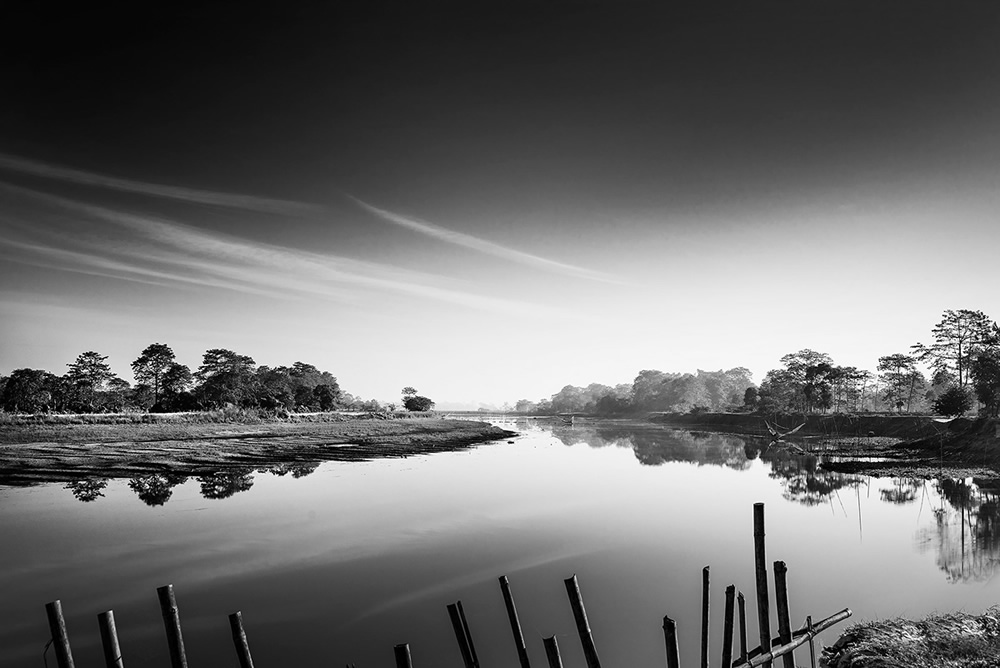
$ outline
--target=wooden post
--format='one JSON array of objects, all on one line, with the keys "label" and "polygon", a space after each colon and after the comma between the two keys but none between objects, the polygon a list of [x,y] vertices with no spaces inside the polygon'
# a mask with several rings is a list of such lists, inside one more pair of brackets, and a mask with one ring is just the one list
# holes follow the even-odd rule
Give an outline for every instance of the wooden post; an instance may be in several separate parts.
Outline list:
[{"label": "wooden post", "polygon": [[[774,568],[776,595],[776,603],[778,622],[778,630],[781,645],[788,645],[792,639],[787,589],[787,567],[784,561],[775,561]],[[789,652],[783,656],[783,668],[795,668],[793,652]]]},{"label": "wooden post", "polygon": [[740,660],[745,660],[748,652],[747,643],[747,631],[746,612],[745,597],[743,593],[739,592],[737,599],[738,603],[739,619],[740,645]]},{"label": "wooden post", "polygon": [[235,649],[238,657],[240,668],[253,668],[253,663],[250,652],[246,635],[242,621],[242,614],[240,610],[229,615],[229,620]]},{"label": "wooden post", "polygon": [[771,635],[769,621],[769,611],[768,590],[765,549],[764,503],[755,503],[753,507],[756,586],[758,625],[762,653],[770,652],[771,644]]},{"label": "wooden post", "polygon": [[774,659],[784,655],[813,638],[821,632],[845,619],[849,618],[852,614],[851,609],[845,609],[813,625],[811,631],[805,630],[796,631],[793,635],[793,641],[787,645],[781,646],[762,654],[757,654],[735,664],[734,668],[754,668],[770,662]]},{"label": "wooden post", "polygon": [[521,668],[530,668],[530,664],[523,635],[511,591],[507,576],[500,576],[499,581],[504,601],[520,663]]},{"label": "wooden post", "polygon": [[679,653],[676,628],[676,622],[666,615],[663,620],[663,626],[665,642],[667,668],[679,668],[680,664],[679,659]]},{"label": "wooden post", "polygon": [[588,668],[601,668],[600,662],[587,617],[576,575],[575,574],[570,578],[564,581],[573,612]]},{"label": "wooden post", "polygon": [[811,668],[817,668],[816,659],[814,638],[813,637],[813,630],[812,619],[811,615],[806,617],[806,625],[809,636],[810,662]]},{"label": "wooden post", "polygon": [[544,638],[543,642],[548,662],[549,668],[563,668],[563,666],[557,642],[555,636]]},{"label": "wooden post", "polygon": [[731,668],[732,664],[733,644],[734,627],[735,585],[729,585],[726,590],[726,598],[724,618],[724,629],[722,653],[722,668]]},{"label": "wooden post", "polygon": [[397,668],[412,668],[411,657],[408,644],[398,644],[394,646],[394,653],[396,665]]},{"label": "wooden post", "polygon": [[158,595],[166,633],[171,663],[171,668],[187,668],[187,663],[183,641],[180,621],[172,584],[168,584],[157,589]]},{"label": "wooden post", "polygon": [[54,645],[58,668],[75,668],[60,600],[55,600],[45,605],[51,636],[50,643]]},{"label": "wooden post", "polygon": [[474,666],[478,668],[479,664],[478,658],[469,626],[465,615],[463,606],[461,601],[459,600],[456,604],[470,654]]},{"label": "wooden post", "polygon": [[98,615],[98,622],[101,636],[106,668],[123,668],[123,662],[114,619],[113,611],[109,610]]},{"label": "wooden post", "polygon": [[457,604],[448,604],[447,608],[450,618],[462,656],[465,668],[476,668],[469,645],[460,613]]},{"label": "wooden post", "polygon": [[709,662],[709,633],[710,611],[710,566],[703,567],[702,590],[701,644],[701,668],[708,668]]}]

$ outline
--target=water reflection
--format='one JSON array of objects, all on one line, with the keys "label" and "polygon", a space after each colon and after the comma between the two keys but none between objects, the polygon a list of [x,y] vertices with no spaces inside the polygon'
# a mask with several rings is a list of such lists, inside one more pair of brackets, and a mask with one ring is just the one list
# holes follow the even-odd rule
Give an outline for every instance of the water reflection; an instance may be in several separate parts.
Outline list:
[{"label": "water reflection", "polygon": [[231,497],[237,493],[248,491],[254,485],[253,469],[238,469],[211,474],[207,476],[200,476],[196,478],[200,484],[200,490],[203,497],[207,499],[225,499]]},{"label": "water reflection", "polygon": [[917,536],[918,549],[925,551],[932,549],[936,552],[936,565],[945,573],[950,582],[988,581],[996,574],[1000,565],[1000,492],[997,481],[960,479],[956,480],[941,480],[934,483],[942,502],[933,512],[935,522],[932,528],[923,529]]},{"label": "water reflection", "polygon": [[98,478],[96,479],[88,479],[70,482],[65,485],[65,488],[71,490],[75,498],[82,502],[93,502],[98,498],[104,496],[103,490],[108,486],[108,478]]},{"label": "water reflection", "polygon": [[164,505],[172,497],[174,487],[187,481],[187,476],[176,474],[167,473],[133,477],[129,482],[129,486],[143,502],[152,507]]}]

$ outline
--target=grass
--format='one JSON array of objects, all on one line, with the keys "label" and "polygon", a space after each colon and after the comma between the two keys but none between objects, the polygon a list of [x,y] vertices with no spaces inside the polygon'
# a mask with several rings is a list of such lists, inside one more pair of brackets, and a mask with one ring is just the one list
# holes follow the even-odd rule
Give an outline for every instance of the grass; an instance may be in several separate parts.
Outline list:
[{"label": "grass", "polygon": [[899,618],[858,624],[849,628],[835,645],[825,650],[822,665],[831,668],[995,668],[1000,667],[1000,607],[994,606],[981,615],[958,612],[931,616],[916,622]]}]

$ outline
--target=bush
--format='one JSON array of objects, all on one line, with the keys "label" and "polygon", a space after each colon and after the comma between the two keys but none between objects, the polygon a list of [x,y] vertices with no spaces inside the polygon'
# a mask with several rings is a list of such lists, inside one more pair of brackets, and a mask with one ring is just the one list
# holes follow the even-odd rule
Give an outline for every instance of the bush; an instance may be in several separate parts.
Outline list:
[{"label": "bush", "polygon": [[426,412],[431,410],[434,406],[434,402],[428,398],[418,395],[416,396],[409,396],[404,399],[404,405],[407,410],[415,412]]},{"label": "bush", "polygon": [[972,406],[972,399],[968,391],[964,388],[956,386],[952,386],[938,397],[934,402],[933,407],[936,413],[949,417],[958,417],[969,411]]}]

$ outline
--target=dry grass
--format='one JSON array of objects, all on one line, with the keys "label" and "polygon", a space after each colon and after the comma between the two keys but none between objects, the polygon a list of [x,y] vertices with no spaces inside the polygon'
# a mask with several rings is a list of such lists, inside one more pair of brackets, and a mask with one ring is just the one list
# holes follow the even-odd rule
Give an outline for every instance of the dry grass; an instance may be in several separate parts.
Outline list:
[{"label": "dry grass", "polygon": [[824,650],[821,665],[833,668],[1000,668],[1000,607],[994,606],[981,615],[954,613],[931,616],[916,622],[900,619],[861,623],[849,628],[835,645]]}]

